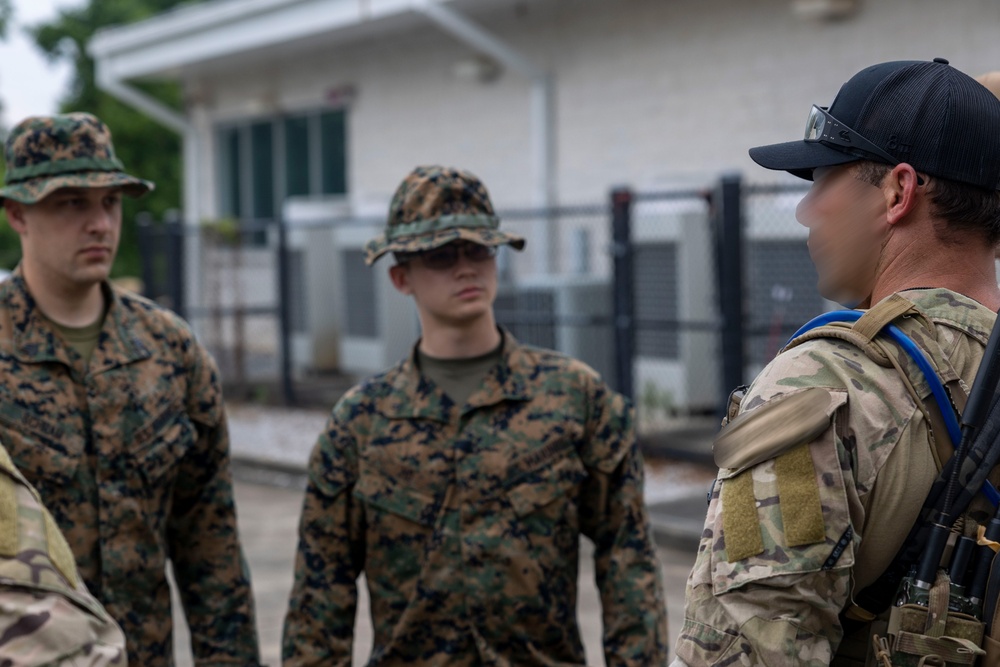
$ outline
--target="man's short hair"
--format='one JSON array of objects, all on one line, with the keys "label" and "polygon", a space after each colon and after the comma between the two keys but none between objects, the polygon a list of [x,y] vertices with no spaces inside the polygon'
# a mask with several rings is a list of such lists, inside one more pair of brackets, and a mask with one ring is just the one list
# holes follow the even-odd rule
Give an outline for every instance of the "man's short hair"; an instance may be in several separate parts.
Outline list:
[{"label": "man's short hair", "polygon": [[[944,225],[935,224],[936,237],[943,243],[957,243],[971,235],[981,236],[990,245],[997,245],[1000,241],[1000,191],[981,188],[947,179],[931,177],[927,185],[932,217],[945,223]],[[893,167],[883,163],[871,161],[860,161],[856,164],[854,176],[859,180],[879,187]]]}]

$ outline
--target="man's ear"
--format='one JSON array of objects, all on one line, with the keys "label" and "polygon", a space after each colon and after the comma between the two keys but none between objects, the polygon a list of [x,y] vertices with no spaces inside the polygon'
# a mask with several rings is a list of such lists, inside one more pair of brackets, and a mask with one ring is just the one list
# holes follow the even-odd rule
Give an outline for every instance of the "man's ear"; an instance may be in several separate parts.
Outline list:
[{"label": "man's ear", "polygon": [[899,223],[917,206],[919,182],[919,176],[911,165],[904,163],[894,166],[883,182],[883,191],[886,201],[886,212],[887,222],[891,225]]},{"label": "man's ear", "polygon": [[409,266],[406,264],[395,264],[389,268],[389,276],[395,288],[404,295],[412,295],[412,288],[410,284]]},{"label": "man's ear", "polygon": [[24,217],[25,208],[22,203],[9,199],[4,199],[3,206],[9,224],[19,235],[23,235],[26,231],[26,225]]}]

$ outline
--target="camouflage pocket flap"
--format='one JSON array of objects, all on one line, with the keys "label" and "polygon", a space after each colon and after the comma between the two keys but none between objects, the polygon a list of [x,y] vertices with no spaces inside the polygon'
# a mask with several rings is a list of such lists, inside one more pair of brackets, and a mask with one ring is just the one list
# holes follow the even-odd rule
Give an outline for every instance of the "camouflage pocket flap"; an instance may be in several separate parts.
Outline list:
[{"label": "camouflage pocket flap", "polygon": [[354,487],[353,495],[365,503],[370,508],[392,514],[416,523],[431,527],[433,526],[440,508],[440,503],[433,497],[391,482],[385,477],[370,473],[362,473]]},{"label": "camouflage pocket flap", "polygon": [[128,451],[141,474],[153,483],[175,469],[177,461],[197,439],[195,428],[184,412],[175,405],[167,408],[134,432],[128,446]]},{"label": "camouflage pocket flap", "polygon": [[580,484],[587,475],[586,469],[577,455],[570,450],[564,456],[544,466],[538,468],[517,478],[507,491],[511,505],[516,513],[521,516],[531,513],[565,495],[576,486]]}]

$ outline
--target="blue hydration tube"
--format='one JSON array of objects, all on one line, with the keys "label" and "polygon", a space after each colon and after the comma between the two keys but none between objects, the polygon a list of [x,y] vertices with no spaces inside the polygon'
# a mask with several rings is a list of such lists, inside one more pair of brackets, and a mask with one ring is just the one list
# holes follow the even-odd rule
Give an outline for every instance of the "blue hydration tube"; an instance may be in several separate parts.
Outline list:
[{"label": "blue hydration tube", "polygon": [[[895,325],[889,324],[880,331],[897,344],[912,358],[924,375],[942,415],[954,449],[961,440],[961,430],[954,409],[943,385],[923,351],[904,333]],[[842,310],[825,313],[812,319],[795,332],[788,342],[813,329],[835,322],[855,322],[861,318],[864,312],[855,310]],[[982,492],[994,507],[1000,507],[1000,492],[987,480]]]}]

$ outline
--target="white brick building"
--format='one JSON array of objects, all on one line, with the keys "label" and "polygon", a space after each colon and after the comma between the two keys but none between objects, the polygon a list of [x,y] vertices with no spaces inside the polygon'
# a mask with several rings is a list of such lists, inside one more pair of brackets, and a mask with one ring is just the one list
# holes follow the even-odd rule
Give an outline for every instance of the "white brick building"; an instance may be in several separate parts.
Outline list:
[{"label": "white brick building", "polygon": [[[746,147],[797,135],[811,103],[828,103],[839,85],[862,66],[885,60],[948,57],[956,67],[973,74],[1000,67],[1000,6],[989,0],[859,0],[856,14],[839,22],[798,19],[795,5],[844,3],[783,0],[444,0],[440,5],[476,23],[553,81],[552,132],[555,198],[560,202],[595,201],[618,183],[645,188],[709,179],[724,169],[751,170]],[[198,167],[185,192],[188,219],[213,218],[224,212],[224,156],[220,155],[220,127],[340,108],[345,112],[345,186],[353,201],[383,204],[400,177],[414,164],[434,161],[468,166],[487,182],[500,206],[532,204],[537,188],[532,181],[531,80],[507,67],[488,84],[455,75],[478,50],[413,9],[424,2],[404,0],[214,0],[99,34],[90,46],[105,82],[125,83],[154,77],[182,81],[188,110],[180,120],[191,135],[187,165]]]},{"label": "white brick building", "polygon": [[[102,86],[184,134],[184,218],[192,222],[225,216],[272,218],[288,196],[344,196],[352,213],[381,214],[397,181],[415,164],[436,162],[467,167],[486,181],[498,208],[603,202],[612,186],[627,185],[639,190],[710,184],[722,171],[739,170],[756,182],[784,178],[753,166],[746,153],[749,146],[795,138],[803,128],[810,104],[828,105],[839,86],[863,66],[886,60],[943,57],[972,75],[1000,67],[1000,5],[990,0],[572,0],[211,0],[125,27],[102,31],[90,45]],[[131,84],[152,78],[181,81],[186,105],[183,114],[166,109],[140,94]],[[559,254],[536,227],[524,263],[536,270],[546,264],[541,253]],[[322,296],[335,305],[321,337],[344,336],[335,326],[346,296]],[[805,13],[834,14],[849,9],[840,20],[803,17]],[[356,244],[366,233],[355,231],[334,243]],[[591,246],[604,247],[603,230],[596,230]],[[340,361],[357,355],[341,348]],[[394,348],[385,354],[386,364],[399,352]]]}]

